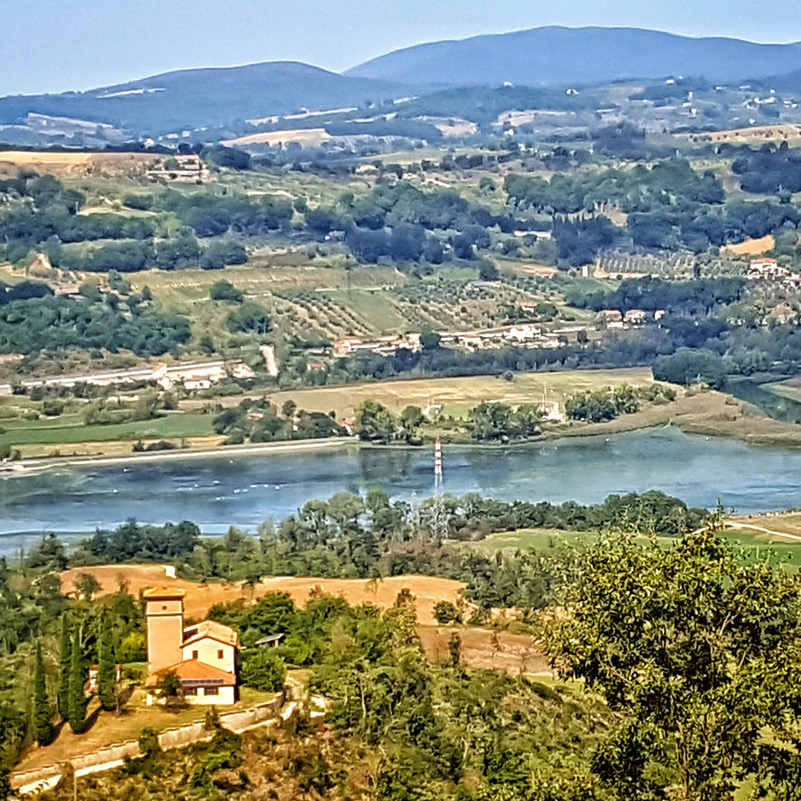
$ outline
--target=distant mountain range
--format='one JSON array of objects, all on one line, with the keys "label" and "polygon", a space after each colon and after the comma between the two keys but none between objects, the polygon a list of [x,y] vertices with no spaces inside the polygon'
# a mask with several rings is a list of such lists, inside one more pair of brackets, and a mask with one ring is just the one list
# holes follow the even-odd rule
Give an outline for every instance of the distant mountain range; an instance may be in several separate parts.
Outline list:
[{"label": "distant mountain range", "polygon": [[341,75],[297,62],[268,62],[239,67],[181,70],[86,92],[0,98],[0,141],[21,131],[35,137],[46,136],[48,121],[34,125],[26,116],[36,114],[106,124],[120,130],[120,136],[158,136],[173,132],[231,126],[243,121],[307,110],[328,110],[413,95],[421,96],[449,87],[517,85],[534,87],[590,85],[629,79],[644,80],[693,75],[724,84],[779,75],[783,91],[801,90],[801,43],[777,45],[722,38],[691,38],[641,29],[545,27],[511,33],[424,44],[395,51],[353,68]]},{"label": "distant mountain range", "polygon": [[126,130],[157,135],[172,131],[229,125],[236,121],[290,114],[304,110],[362,106],[366,100],[376,101],[402,96],[409,89],[386,81],[344,76],[298,62],[266,62],[238,67],[181,70],[86,92],[31,96],[9,96],[0,98],[0,124],[18,123],[30,113],[107,123]]},{"label": "distant mountain range", "polygon": [[642,29],[589,27],[573,28],[551,26],[504,34],[480,36],[464,40],[428,43],[395,51],[371,60],[343,73],[347,76],[412,84],[491,85],[507,82],[535,86],[543,85],[600,83],[628,79],[676,76],[702,76],[710,80],[724,82],[772,76],[801,68],[801,44],[760,44],[729,38],[692,38]]}]

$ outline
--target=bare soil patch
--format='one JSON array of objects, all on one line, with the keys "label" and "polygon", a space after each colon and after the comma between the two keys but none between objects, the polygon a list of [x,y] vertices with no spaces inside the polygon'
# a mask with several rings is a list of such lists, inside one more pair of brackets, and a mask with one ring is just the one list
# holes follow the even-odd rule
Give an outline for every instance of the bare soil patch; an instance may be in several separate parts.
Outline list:
[{"label": "bare soil patch", "polygon": [[102,593],[114,593],[122,583],[135,596],[148,587],[165,585],[185,590],[187,594],[185,600],[185,613],[188,618],[203,619],[213,604],[241,599],[254,600],[270,592],[287,592],[299,606],[303,606],[312,592],[318,591],[330,595],[343,597],[351,606],[369,602],[382,609],[391,608],[402,589],[407,589],[414,595],[418,622],[423,625],[434,625],[433,605],[442,599],[456,604],[464,588],[462,583],[454,580],[418,575],[398,576],[375,580],[355,579],[330,579],[311,577],[277,577],[265,578],[253,588],[239,582],[223,583],[201,583],[168,576],[166,565],[106,565],[71,569],[60,574],[64,592],[73,592],[76,579],[82,573],[92,574],[100,585]]},{"label": "bare soil patch", "polygon": [[40,172],[59,174],[83,174],[97,169],[116,172],[126,172],[142,168],[162,157],[138,153],[71,152],[27,151],[1,151],[0,156],[0,177],[16,174],[20,167],[28,167]]},{"label": "bare soil patch", "polygon": [[488,629],[469,627],[419,626],[418,632],[426,654],[432,662],[446,662],[449,658],[448,644],[453,633],[458,633],[461,640],[461,654],[463,663],[472,669],[494,669],[503,670],[511,674],[551,674],[551,669],[536,639],[530,635],[505,632],[495,632]]},{"label": "bare soil patch", "polygon": [[287,142],[299,142],[306,145],[316,145],[334,138],[323,128],[312,128],[308,129],[295,129],[258,133],[248,135],[224,141],[223,144],[227,146],[243,146],[260,143],[272,145]]},{"label": "bare soil patch", "polygon": [[726,245],[725,250],[737,256],[742,255],[760,255],[774,249],[775,245],[775,239],[773,235],[767,235],[767,236],[755,239],[749,239],[737,244]]}]

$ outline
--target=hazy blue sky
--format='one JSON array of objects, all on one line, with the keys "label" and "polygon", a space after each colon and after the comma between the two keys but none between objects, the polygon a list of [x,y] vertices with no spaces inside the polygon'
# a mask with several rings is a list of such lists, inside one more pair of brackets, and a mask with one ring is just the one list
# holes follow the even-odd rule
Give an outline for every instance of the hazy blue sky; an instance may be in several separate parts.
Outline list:
[{"label": "hazy blue sky", "polygon": [[609,25],[645,27],[690,35],[724,35],[764,42],[801,41],[801,17],[798,13],[799,0],[667,0],[393,0],[99,0],[0,0],[0,94],[8,94],[87,89],[185,67],[233,65],[271,60],[297,60],[338,71],[388,51],[426,41],[455,38],[554,24],[572,26]]}]

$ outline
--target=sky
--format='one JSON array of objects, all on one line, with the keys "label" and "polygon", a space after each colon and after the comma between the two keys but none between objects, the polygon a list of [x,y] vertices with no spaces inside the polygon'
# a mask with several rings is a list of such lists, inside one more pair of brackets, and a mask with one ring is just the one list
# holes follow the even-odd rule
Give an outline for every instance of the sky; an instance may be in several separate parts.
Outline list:
[{"label": "sky", "polygon": [[298,60],[338,72],[386,52],[424,42],[553,25],[576,27],[587,25],[642,27],[693,36],[729,36],[760,42],[801,41],[801,17],[798,13],[798,0],[669,0],[449,0],[155,0],[0,0],[0,95],[76,91],[119,83],[176,69],[207,66],[226,66],[273,60]]}]

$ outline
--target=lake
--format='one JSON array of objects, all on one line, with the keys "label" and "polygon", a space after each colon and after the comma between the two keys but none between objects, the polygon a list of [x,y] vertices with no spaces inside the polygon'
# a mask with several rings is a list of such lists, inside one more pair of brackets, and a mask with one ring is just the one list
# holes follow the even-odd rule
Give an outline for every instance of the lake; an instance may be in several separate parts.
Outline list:
[{"label": "lake", "polygon": [[[282,519],[311,498],[326,498],[341,490],[363,493],[370,484],[381,487],[394,499],[424,498],[433,492],[432,450],[346,446],[342,448],[231,458],[227,456],[80,468],[56,468],[42,473],[0,478],[0,554],[12,554],[31,545],[45,531],[56,531],[68,541],[97,527],[112,528],[130,517],[152,524],[192,519],[206,534],[223,533],[231,524],[253,531],[265,518]],[[734,440],[685,434],[672,426],[614,435],[568,438],[509,448],[444,447],[444,490],[457,495],[473,492],[504,500],[601,502],[608,494],[659,489],[694,506],[714,507],[718,498],[741,513],[771,511],[801,506],[801,449],[751,447]]]}]

